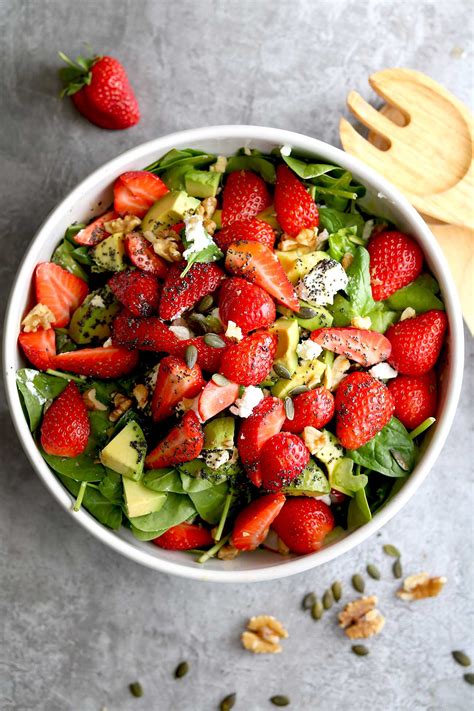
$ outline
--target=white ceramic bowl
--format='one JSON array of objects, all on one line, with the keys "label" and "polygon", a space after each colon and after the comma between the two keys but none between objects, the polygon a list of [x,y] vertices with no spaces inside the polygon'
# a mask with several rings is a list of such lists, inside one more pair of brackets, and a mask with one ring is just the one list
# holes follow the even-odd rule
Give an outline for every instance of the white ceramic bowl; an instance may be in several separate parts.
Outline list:
[{"label": "white ceramic bowl", "polygon": [[[157,570],[189,578],[219,582],[252,582],[279,578],[307,570],[332,560],[362,542],[389,521],[410,499],[428,474],[443,446],[452,423],[459,397],[463,367],[463,332],[461,312],[455,287],[439,247],[426,225],[407,201],[391,184],[355,158],[328,144],[300,134],[272,128],[248,126],[217,126],[184,131],[156,139],[130,150],[98,169],[73,190],[49,216],[38,231],[25,256],[17,275],[7,310],[4,337],[4,362],[8,400],[14,424],[26,454],[42,481],[72,518],[113,549],[133,560]],[[217,154],[230,155],[243,145],[266,151],[284,143],[325,162],[336,163],[351,171],[356,179],[366,186],[373,211],[389,218],[402,230],[414,236],[422,247],[427,263],[440,284],[449,322],[449,356],[442,387],[439,419],[427,436],[422,458],[401,489],[369,523],[315,554],[299,557],[286,558],[267,552],[246,554],[225,562],[213,560],[201,567],[189,554],[159,549],[151,544],[138,541],[124,527],[117,533],[105,528],[83,509],[75,514],[71,509],[71,497],[43,460],[33,440],[23,413],[15,383],[15,371],[25,364],[17,345],[20,322],[28,303],[35,264],[48,260],[68,225],[75,221],[83,222],[100,213],[112,200],[112,186],[115,178],[125,171],[141,169],[166,153],[169,149],[191,147]]]}]

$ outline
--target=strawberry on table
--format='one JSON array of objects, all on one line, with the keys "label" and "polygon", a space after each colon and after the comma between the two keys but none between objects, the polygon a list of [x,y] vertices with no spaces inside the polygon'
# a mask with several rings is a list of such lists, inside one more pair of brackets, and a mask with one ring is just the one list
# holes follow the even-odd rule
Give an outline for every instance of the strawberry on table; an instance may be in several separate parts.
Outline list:
[{"label": "strawberry on table", "polygon": [[137,232],[132,232],[127,235],[125,242],[127,254],[131,262],[139,269],[144,272],[152,274],[157,277],[163,279],[165,278],[168,270],[168,266],[166,262],[157,255],[149,241],[141,234]]},{"label": "strawberry on table", "polygon": [[221,364],[220,372],[228,379],[241,385],[258,385],[267,377],[271,369],[276,352],[277,342],[277,337],[274,333],[263,329],[245,337],[238,343],[228,346],[225,358]]},{"label": "strawberry on table", "polygon": [[46,330],[42,329],[30,332],[21,332],[18,340],[26,357],[30,363],[40,370],[46,370],[52,367],[52,363],[56,354],[56,342],[54,329],[52,328]]},{"label": "strawberry on table", "polygon": [[252,502],[238,514],[234,526],[231,539],[231,542],[236,549],[243,551],[252,551],[259,547],[265,539],[271,525],[281,510],[285,502],[285,496],[281,493],[263,495]]},{"label": "strawberry on table", "polygon": [[445,313],[440,310],[432,310],[418,316],[401,321],[387,329],[386,336],[391,344],[392,349],[388,362],[400,373],[408,375],[423,375],[433,368],[439,356],[447,327],[447,319]]},{"label": "strawberry on table", "polygon": [[423,254],[419,246],[409,236],[397,231],[381,231],[370,240],[367,247],[370,257],[370,272],[372,293],[374,300],[379,301],[386,299],[396,291],[407,285],[420,275],[423,264]]},{"label": "strawberry on table", "polygon": [[211,546],[214,542],[212,537],[210,531],[202,526],[191,524],[185,522],[172,527],[160,536],[151,540],[155,545],[161,548],[171,550],[188,550]]},{"label": "strawberry on table", "polygon": [[153,469],[171,466],[189,461],[198,457],[202,450],[204,442],[204,434],[196,413],[191,410],[184,415],[182,419],[156,447],[150,452],[146,458],[145,463],[146,468]]},{"label": "strawberry on table", "polygon": [[232,320],[244,333],[271,325],[275,321],[276,315],[275,305],[272,299],[264,289],[243,279],[234,277],[225,280],[220,290],[219,297],[219,315],[222,322],[226,325]]},{"label": "strawberry on table", "polygon": [[237,220],[250,219],[254,217],[266,208],[271,204],[271,199],[265,181],[259,176],[251,171],[236,171],[229,174],[227,178],[223,192],[222,224],[226,226]]},{"label": "strawberry on table", "polygon": [[293,553],[302,555],[318,551],[321,547],[327,534],[333,530],[335,524],[334,517],[329,506],[322,501],[313,498],[299,497],[287,499],[281,511],[273,523],[272,528]]},{"label": "strawberry on table", "polygon": [[284,432],[280,432],[271,437],[262,447],[259,464],[262,476],[262,487],[269,491],[278,491],[285,485],[289,484],[294,479],[299,476],[308,463],[310,455],[308,450],[302,439],[295,434]]},{"label": "strawberry on table", "polygon": [[118,214],[112,209],[96,219],[87,226],[78,232],[74,237],[74,241],[80,245],[91,246],[95,246],[111,235],[104,229],[104,224],[107,222],[112,221],[118,218]]},{"label": "strawberry on table", "polygon": [[75,457],[81,454],[86,449],[90,433],[90,425],[86,407],[80,392],[76,384],[70,381],[65,389],[53,402],[44,415],[41,431],[41,446],[47,454],[64,457]]},{"label": "strawberry on table", "polygon": [[159,309],[160,317],[165,320],[171,320],[179,316],[185,311],[197,304],[202,297],[215,291],[224,279],[225,275],[221,268],[214,263],[194,263],[183,278],[181,274],[186,266],[186,261],[171,265],[164,282]]},{"label": "strawberry on table", "polygon": [[82,375],[107,379],[124,376],[131,372],[138,365],[139,355],[137,350],[131,351],[125,348],[117,346],[79,349],[75,351],[66,352],[55,356],[52,361],[52,366],[57,369]]},{"label": "strawberry on table", "polygon": [[368,373],[357,371],[346,376],[336,391],[335,403],[336,421],[336,433],[342,445],[348,449],[357,449],[374,437],[389,421],[394,413],[394,404],[392,396],[386,386]]},{"label": "strawberry on table", "polygon": [[[195,346],[197,350],[197,363],[202,369],[211,373],[219,372],[220,367],[222,360],[226,353],[227,347],[218,348],[210,346],[206,343],[203,336],[198,336],[193,338],[179,341],[178,342],[172,352],[176,355],[184,359],[188,346]],[[220,336],[224,342],[225,337]]]},{"label": "strawberry on table", "polygon": [[238,397],[239,393],[239,385],[230,381],[223,384],[217,384],[214,380],[210,380],[199,395],[197,408],[200,419],[204,422],[233,404]]},{"label": "strawberry on table", "polygon": [[227,251],[225,265],[227,270],[232,274],[246,279],[267,291],[275,300],[294,311],[298,311],[300,307],[295,291],[277,257],[273,251],[263,244],[256,242],[243,240],[230,245]]},{"label": "strawberry on table", "polygon": [[181,343],[175,334],[157,317],[151,317],[143,319],[132,316],[126,313],[121,313],[114,320],[112,326],[112,338],[114,345],[123,346],[130,350],[142,350],[169,353],[170,354],[175,353]]},{"label": "strawberry on table", "polygon": [[37,266],[35,272],[35,289],[37,302],[46,305],[56,317],[53,327],[63,327],[68,325],[72,313],[83,301],[89,292],[86,282],[53,262],[44,262]]},{"label": "strawberry on table", "polygon": [[295,238],[303,229],[317,227],[319,223],[319,215],[317,206],[304,186],[286,165],[280,165],[277,169],[274,202],[278,222],[285,233]]},{"label": "strawberry on table", "polygon": [[174,356],[167,356],[161,360],[152,401],[152,413],[153,421],[157,422],[167,418],[173,413],[175,407],[180,403],[183,398],[194,398],[201,391],[205,384],[200,367],[196,364],[190,369],[183,360]]},{"label": "strawberry on table", "polygon": [[416,376],[400,375],[388,384],[388,388],[393,398],[395,405],[395,415],[407,429],[415,429],[425,420],[436,415],[437,403],[437,388],[436,375],[434,371],[430,371],[422,376]]},{"label": "strawberry on table", "polygon": [[140,218],[144,217],[150,208],[160,197],[169,192],[168,188],[159,177],[147,171],[130,171],[122,174],[115,182],[114,187],[114,207],[117,212],[121,214],[132,214]]},{"label": "strawberry on table", "polygon": [[61,96],[67,95],[71,96],[73,103],[82,115],[92,123],[100,127],[108,129],[124,129],[135,125],[140,120],[140,114],[137,102],[123,65],[115,58],[108,56],[95,56],[91,58],[78,57],[75,63],[60,51],[59,56],[68,66],[60,70],[59,74],[65,85]]},{"label": "strawberry on table", "polygon": [[259,465],[260,452],[265,442],[280,431],[285,420],[285,411],[283,401],[275,397],[265,397],[249,417],[242,422],[238,436],[237,445],[240,458],[252,483],[256,486],[261,486],[262,476]]},{"label": "strawberry on table", "polygon": [[150,317],[158,308],[161,289],[160,285],[155,276],[136,270],[127,270],[113,275],[108,281],[108,285],[116,297],[128,310],[133,315],[139,317]]},{"label": "strawberry on table", "polygon": [[342,355],[366,367],[376,364],[387,359],[391,352],[391,344],[387,337],[377,332],[368,330],[348,327],[323,328],[313,331],[310,336],[312,340],[325,349]]},{"label": "strawberry on table", "polygon": [[308,392],[302,393],[293,398],[294,416],[291,420],[287,418],[284,423],[282,429],[287,432],[298,434],[302,432],[305,427],[309,426],[319,429],[323,428],[333,417],[335,407],[334,398],[331,392],[324,387],[320,386]]},{"label": "strawberry on table", "polygon": [[275,241],[275,232],[269,224],[256,218],[242,220],[236,220],[225,226],[214,235],[214,241],[224,253],[232,243],[240,240],[257,241],[272,249],[273,249]]}]

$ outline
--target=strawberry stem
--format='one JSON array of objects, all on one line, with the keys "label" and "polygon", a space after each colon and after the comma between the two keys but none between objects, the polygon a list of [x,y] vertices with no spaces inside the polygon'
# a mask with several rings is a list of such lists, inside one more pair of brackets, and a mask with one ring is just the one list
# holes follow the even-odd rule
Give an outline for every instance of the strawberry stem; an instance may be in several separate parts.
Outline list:
[{"label": "strawberry stem", "polygon": [[59,50],[58,55],[63,62],[68,66],[59,69],[59,76],[64,83],[64,87],[60,94],[61,98],[66,95],[70,96],[78,92],[86,85],[90,85],[92,78],[91,70],[94,64],[100,57],[96,56],[88,57],[77,56],[75,62],[64,53]]}]

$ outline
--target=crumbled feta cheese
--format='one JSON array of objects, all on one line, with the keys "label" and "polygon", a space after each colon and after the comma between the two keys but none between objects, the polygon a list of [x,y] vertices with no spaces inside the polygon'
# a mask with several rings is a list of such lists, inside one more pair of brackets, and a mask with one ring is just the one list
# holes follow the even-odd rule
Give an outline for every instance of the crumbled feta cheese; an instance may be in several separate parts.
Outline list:
[{"label": "crumbled feta cheese", "polygon": [[193,215],[184,219],[185,225],[185,232],[186,240],[189,246],[183,253],[184,259],[187,259],[193,254],[201,251],[213,243],[212,239],[205,229],[203,222],[203,217],[200,215]]},{"label": "crumbled feta cheese", "polygon": [[366,330],[370,329],[371,324],[371,320],[370,317],[366,317],[356,316],[351,321],[351,327],[359,329]]},{"label": "crumbled feta cheese", "polygon": [[375,365],[369,369],[369,372],[372,376],[381,380],[387,380],[398,376],[398,372],[394,369],[386,362],[382,362]]},{"label": "crumbled feta cheese", "polygon": [[187,326],[177,325],[171,325],[168,329],[176,335],[179,340],[187,340],[192,338],[192,333]]},{"label": "crumbled feta cheese", "polygon": [[307,339],[297,345],[296,350],[297,355],[304,361],[310,361],[316,359],[321,354],[323,350],[321,346],[310,339]]},{"label": "crumbled feta cheese", "polygon": [[407,307],[402,313],[400,317],[400,321],[402,321],[416,317],[416,311],[411,307]]},{"label": "crumbled feta cheese", "polygon": [[99,308],[105,308],[105,303],[101,295],[99,294],[95,294],[93,298],[91,299],[90,304],[91,306]]},{"label": "crumbled feta cheese", "polygon": [[219,157],[218,155],[216,162],[209,167],[210,172],[225,173],[227,164],[227,158],[224,156],[220,155]]},{"label": "crumbled feta cheese", "polygon": [[314,305],[318,305],[323,306],[329,304],[333,304],[334,297],[338,291],[345,288],[348,283],[348,276],[339,262],[330,258],[326,258],[318,262],[312,270],[299,281],[296,287],[296,293],[302,300]]},{"label": "crumbled feta cheese", "polygon": [[326,228],[321,231],[318,231],[317,236],[317,246],[318,248],[321,244],[329,239],[329,233]]},{"label": "crumbled feta cheese", "polygon": [[230,454],[228,450],[212,449],[214,450],[206,450],[202,452],[202,457],[208,467],[214,470],[218,470],[222,466],[228,462],[230,458]]},{"label": "crumbled feta cheese", "polygon": [[233,321],[229,319],[225,335],[226,337],[235,341],[241,341],[243,337],[242,331],[240,327]]},{"label": "crumbled feta cheese", "polygon": [[243,151],[244,149],[244,154],[247,156],[251,156],[252,154],[250,147],[247,145],[245,145]]},{"label": "crumbled feta cheese", "polygon": [[331,500],[330,495],[326,494],[316,497],[315,498],[314,496],[315,500],[319,500],[324,502],[327,506],[331,506],[332,501]]},{"label": "crumbled feta cheese", "polygon": [[108,348],[112,346],[112,339],[110,336],[103,344],[103,348]]},{"label": "crumbled feta cheese", "polygon": [[257,405],[260,403],[264,396],[262,390],[258,387],[251,385],[244,388],[244,391],[241,397],[236,400],[234,405],[230,409],[231,413],[242,418],[246,418],[250,416]]},{"label": "crumbled feta cheese", "polygon": [[286,157],[290,156],[290,155],[292,151],[292,147],[288,144],[284,144],[280,149],[280,151],[281,155]]}]

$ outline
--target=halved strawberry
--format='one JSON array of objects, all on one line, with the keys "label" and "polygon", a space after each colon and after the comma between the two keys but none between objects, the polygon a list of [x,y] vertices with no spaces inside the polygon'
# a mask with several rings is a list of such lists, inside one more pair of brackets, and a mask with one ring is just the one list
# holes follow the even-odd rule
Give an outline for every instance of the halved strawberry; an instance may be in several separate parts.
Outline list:
[{"label": "halved strawberry", "polygon": [[281,493],[276,493],[263,496],[253,501],[238,514],[235,522],[231,540],[233,546],[239,550],[248,551],[255,550],[265,539],[268,533],[269,528],[280,512],[285,502],[285,496]]},{"label": "halved strawberry", "polygon": [[225,226],[237,220],[244,219],[251,219],[271,204],[271,199],[265,181],[258,175],[250,171],[234,171],[227,177],[223,192],[222,224]]},{"label": "halved strawberry", "polygon": [[149,209],[160,197],[169,192],[168,188],[160,178],[153,174],[147,171],[130,171],[119,176],[114,185],[114,207],[117,212],[121,214],[133,214],[140,218],[144,217]]},{"label": "halved strawberry", "polygon": [[74,241],[80,245],[95,246],[109,236],[109,234],[103,227],[104,223],[118,218],[118,214],[112,209],[96,219],[74,236]]},{"label": "halved strawberry", "polygon": [[289,497],[278,516],[273,523],[272,528],[291,551],[297,554],[306,554],[314,552],[321,548],[327,534],[334,528],[335,522],[331,509],[322,501],[305,497]]},{"label": "halved strawberry", "polygon": [[303,184],[298,179],[288,166],[280,165],[277,169],[274,202],[277,219],[284,232],[294,237],[303,229],[316,227],[319,223],[319,217],[318,208]]},{"label": "halved strawberry", "polygon": [[165,320],[171,320],[179,316],[185,311],[191,308],[204,296],[215,291],[225,277],[224,272],[215,263],[195,263],[183,278],[181,274],[186,266],[186,262],[182,261],[171,266],[166,276],[161,297],[159,311],[160,317]]},{"label": "halved strawberry", "polygon": [[160,285],[155,276],[136,270],[127,270],[115,274],[108,280],[108,285],[118,300],[134,315],[140,317],[149,317],[156,311],[158,307],[161,289]]},{"label": "halved strawberry", "polygon": [[228,248],[225,265],[228,271],[236,276],[240,276],[256,284],[265,290],[279,302],[294,311],[298,311],[300,307],[295,291],[277,257],[267,246],[258,242],[246,241],[240,241],[233,244]]},{"label": "halved strawberry", "polygon": [[272,250],[275,242],[275,230],[267,223],[255,218],[243,220],[236,220],[215,233],[214,240],[223,252],[226,252],[231,243],[241,240],[256,241],[264,244]]},{"label": "halved strawberry", "polygon": [[151,540],[155,545],[161,548],[171,550],[188,550],[198,548],[207,547],[213,545],[214,541],[209,530],[200,525],[190,524],[185,522],[172,527],[160,536]]},{"label": "halved strawberry", "polygon": [[181,343],[175,334],[157,317],[152,317],[144,319],[138,318],[122,313],[115,318],[112,325],[112,337],[114,345],[118,345],[123,346],[131,350],[135,349],[167,353],[175,353]]},{"label": "halved strawberry", "polygon": [[35,287],[37,302],[46,305],[56,317],[53,327],[63,327],[68,324],[72,313],[83,301],[89,292],[86,282],[53,262],[46,262],[37,265],[35,272]]},{"label": "halved strawberry", "polygon": [[166,262],[157,255],[149,241],[141,234],[137,232],[132,232],[127,235],[125,244],[128,256],[131,262],[139,269],[144,272],[152,274],[157,277],[161,278],[165,278],[168,270],[168,266]]},{"label": "halved strawberry", "polygon": [[285,410],[283,401],[275,397],[265,397],[249,417],[243,421],[240,428],[237,445],[240,458],[249,478],[255,486],[261,486],[262,480],[261,472],[259,468],[259,459],[261,450],[265,442],[280,431],[285,420]]},{"label": "halved strawberry", "polygon": [[[184,358],[187,349],[189,345],[194,345],[198,351],[197,359],[197,363],[202,369],[211,373],[219,372],[220,366],[227,349],[226,347],[220,348],[216,348],[208,345],[205,341],[203,336],[198,336],[193,338],[179,341],[172,352],[179,357]],[[224,336],[221,336],[222,340],[226,340]]]},{"label": "halved strawberry", "polygon": [[47,454],[64,457],[75,457],[79,455],[86,449],[90,432],[90,425],[86,407],[77,385],[70,381],[64,391],[57,397],[46,411],[41,428],[41,446]]},{"label": "halved strawberry", "polygon": [[53,328],[46,330],[40,329],[35,332],[21,332],[18,339],[21,346],[26,357],[30,363],[40,370],[46,370],[52,367],[52,362],[56,353],[56,349],[55,332]]},{"label": "halved strawberry", "polygon": [[81,375],[103,378],[105,379],[124,376],[133,370],[138,363],[139,357],[138,351],[131,351],[121,347],[116,347],[112,346],[107,348],[102,347],[92,348],[88,348],[62,353],[53,358],[53,367],[57,369]]},{"label": "halved strawberry", "polygon": [[183,398],[193,398],[201,391],[205,384],[200,368],[197,364],[190,368],[180,358],[173,356],[167,356],[161,361],[152,401],[152,413],[153,421],[157,422],[166,418],[172,414],[175,407],[180,403]]},{"label": "halved strawberry", "polygon": [[160,468],[186,462],[196,458],[201,452],[203,447],[204,441],[203,431],[195,411],[189,410],[183,417],[180,423],[174,427],[164,439],[150,452],[146,458],[145,463],[146,468],[151,469]]},{"label": "halved strawberry", "polygon": [[277,347],[277,337],[275,333],[262,329],[244,337],[240,342],[228,346],[225,357],[221,364],[220,372],[230,380],[244,386],[260,384],[266,378],[271,370]]},{"label": "halved strawberry", "polygon": [[198,413],[201,420],[203,422],[209,419],[234,403],[239,394],[239,385],[230,381],[224,385],[218,385],[212,379],[206,385],[199,396],[198,403]]},{"label": "halved strawberry", "polygon": [[391,345],[389,340],[383,335],[374,331],[347,327],[340,328],[323,328],[313,331],[310,336],[311,340],[317,343],[325,349],[345,356],[349,359],[361,364],[366,367],[373,365],[385,360],[390,356],[391,350]]}]

